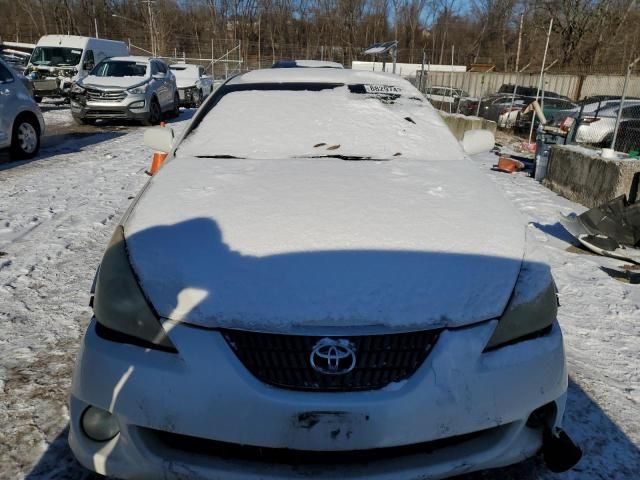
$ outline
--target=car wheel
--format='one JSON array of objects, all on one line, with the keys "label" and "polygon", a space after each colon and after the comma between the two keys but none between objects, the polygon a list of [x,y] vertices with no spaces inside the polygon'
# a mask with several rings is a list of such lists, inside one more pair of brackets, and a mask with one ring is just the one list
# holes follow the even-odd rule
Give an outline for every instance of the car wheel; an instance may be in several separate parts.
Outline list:
[{"label": "car wheel", "polygon": [[611,147],[611,143],[613,140],[613,134],[609,134],[600,142],[599,147],[602,148],[609,148]]},{"label": "car wheel", "polygon": [[154,97],[151,102],[149,109],[149,113],[147,117],[143,122],[147,126],[156,125],[160,123],[162,114],[160,104],[159,106],[158,100]]},{"label": "car wheel", "polygon": [[40,129],[37,120],[30,116],[22,116],[17,119],[14,125],[12,135],[12,139],[10,151],[11,157],[17,159],[30,159],[36,156],[40,148]]},{"label": "car wheel", "polygon": [[86,119],[73,115],[72,117],[75,124],[80,125],[84,125],[88,123],[89,123]]},{"label": "car wheel", "polygon": [[172,118],[176,118],[179,116],[180,112],[180,102],[178,93],[176,92],[174,95],[173,108],[171,111],[171,116]]}]

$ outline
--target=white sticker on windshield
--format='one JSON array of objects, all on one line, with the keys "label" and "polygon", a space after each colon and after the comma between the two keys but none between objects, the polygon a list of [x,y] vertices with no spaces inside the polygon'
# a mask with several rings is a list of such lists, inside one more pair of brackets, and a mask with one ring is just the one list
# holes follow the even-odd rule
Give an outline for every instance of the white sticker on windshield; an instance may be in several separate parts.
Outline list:
[{"label": "white sticker on windshield", "polygon": [[382,85],[369,85],[365,84],[364,86],[366,93],[378,93],[391,94],[389,93],[397,94],[401,94],[401,88],[396,86]]},{"label": "white sticker on windshield", "polygon": [[82,54],[82,50],[72,50],[70,51],[74,54]]}]

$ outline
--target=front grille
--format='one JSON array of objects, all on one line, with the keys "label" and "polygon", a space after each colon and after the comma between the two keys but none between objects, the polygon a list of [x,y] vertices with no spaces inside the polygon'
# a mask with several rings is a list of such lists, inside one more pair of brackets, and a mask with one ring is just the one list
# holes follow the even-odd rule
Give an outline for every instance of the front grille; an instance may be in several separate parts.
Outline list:
[{"label": "front grille", "polygon": [[84,114],[88,118],[96,118],[100,119],[105,118],[127,118],[126,111],[122,110],[89,110]]},{"label": "front grille", "polygon": [[312,391],[351,391],[380,389],[392,383],[401,381],[412,375],[423,362],[437,341],[439,330],[434,330],[376,335],[328,337],[345,340],[351,344],[355,353],[355,366],[350,372],[342,374],[330,374],[317,372],[311,365],[311,353],[316,344],[327,337],[260,333],[236,330],[223,330],[222,334],[239,359],[250,372],[260,380],[268,384],[286,389]]},{"label": "front grille", "polygon": [[92,89],[86,89],[86,95],[88,101],[97,102],[115,102],[123,100],[127,95],[125,91],[119,90],[115,91]]},{"label": "front grille", "polygon": [[282,448],[273,448],[242,445],[195,437],[157,430],[141,429],[144,433],[160,441],[162,445],[168,448],[194,454],[219,457],[224,459],[273,464],[292,465],[337,465],[362,464],[385,460],[400,459],[407,456],[431,453],[438,450],[463,444],[484,436],[488,437],[505,428],[504,426],[499,426],[466,434],[414,444],[390,447],[376,448],[368,450],[320,451],[297,450]]}]

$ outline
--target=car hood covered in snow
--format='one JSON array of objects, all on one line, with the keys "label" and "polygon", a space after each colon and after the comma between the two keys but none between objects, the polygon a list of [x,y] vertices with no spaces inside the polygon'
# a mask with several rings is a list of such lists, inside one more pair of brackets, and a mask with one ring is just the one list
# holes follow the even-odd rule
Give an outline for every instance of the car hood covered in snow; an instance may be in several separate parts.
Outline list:
[{"label": "car hood covered in snow", "polygon": [[92,86],[118,88],[125,88],[123,89],[134,87],[142,84],[149,80],[149,77],[136,76],[114,77],[104,77],[91,75],[86,77],[80,82],[83,87]]},{"label": "car hood covered in snow", "polygon": [[464,325],[500,316],[510,298],[520,269],[525,241],[524,225],[521,218],[470,161],[418,161],[414,160],[350,161],[332,158],[273,160],[216,159],[180,157],[170,162],[152,179],[123,225],[130,259],[145,294],[161,316],[206,327],[227,327],[280,331],[312,327],[380,326],[395,329],[413,329]]}]

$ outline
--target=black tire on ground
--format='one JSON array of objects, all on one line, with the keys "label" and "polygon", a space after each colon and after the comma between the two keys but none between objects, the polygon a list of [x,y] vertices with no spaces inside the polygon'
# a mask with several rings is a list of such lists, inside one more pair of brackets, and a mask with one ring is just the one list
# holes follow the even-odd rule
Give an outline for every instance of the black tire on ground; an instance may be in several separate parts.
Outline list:
[{"label": "black tire on ground", "polygon": [[88,123],[87,119],[73,115],[72,116],[73,120],[75,124],[80,125],[84,125]]},{"label": "black tire on ground", "polygon": [[37,120],[33,114],[23,114],[18,117],[14,123],[10,152],[11,159],[30,159],[34,157],[38,154],[40,147],[40,126]]},{"label": "black tire on ground", "polygon": [[180,100],[177,91],[174,95],[173,107],[171,111],[170,112],[170,117],[173,118],[177,118],[180,114]]},{"label": "black tire on ground", "polygon": [[37,103],[41,103],[43,99],[43,97],[34,95],[34,97],[33,97],[35,102]]},{"label": "black tire on ground", "polygon": [[605,138],[599,145],[600,148],[610,148],[612,140],[613,140],[613,134],[609,134],[611,135],[607,135]]},{"label": "black tire on ground", "polygon": [[159,124],[162,118],[162,113],[160,105],[157,99],[154,97],[151,101],[149,109],[149,113],[145,120],[143,120],[143,124],[149,126],[155,125]]}]

